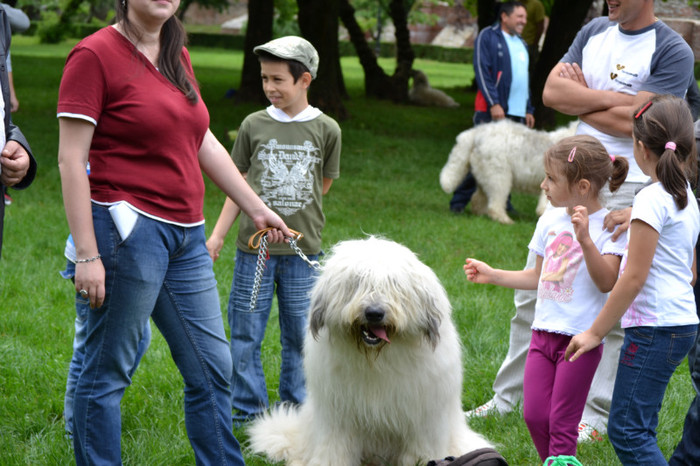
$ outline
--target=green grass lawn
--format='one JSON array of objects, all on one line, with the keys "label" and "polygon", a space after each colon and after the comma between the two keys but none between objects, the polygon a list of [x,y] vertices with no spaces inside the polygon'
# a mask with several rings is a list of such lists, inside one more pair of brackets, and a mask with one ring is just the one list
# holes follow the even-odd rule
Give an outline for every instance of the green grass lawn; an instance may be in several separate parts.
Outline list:
[{"label": "green grass lawn", "polygon": [[[513,203],[520,213],[514,225],[506,226],[470,214],[454,215],[448,209],[449,196],[441,191],[437,178],[458,133],[471,125],[473,95],[466,90],[472,78],[472,66],[417,60],[415,67],[426,71],[433,86],[444,89],[462,104],[458,109],[422,108],[364,99],[362,70],[356,58],[343,58],[342,67],[351,98],[346,102],[351,118],[341,123],[344,137],[340,176],[325,199],[326,225],[323,244],[326,249],[339,241],[375,233],[407,245],[437,273],[447,290],[464,346],[464,407],[470,409],[486,401],[492,396],[491,384],[508,346],[509,319],[513,316],[512,289],[467,284],[461,269],[465,256],[475,256],[501,268],[519,269],[524,265],[528,243],[536,222],[535,197],[513,193]],[[39,45],[32,37],[15,37],[12,52],[16,88],[21,108],[13,117],[28,138],[39,163],[39,175],[29,190],[11,192],[15,202],[6,210],[3,254],[0,276],[0,464],[72,464],[72,447],[63,434],[62,410],[65,379],[72,350],[74,307],[72,285],[57,274],[64,267],[63,248],[68,229],[64,216],[56,158],[58,138],[55,114],[57,93],[64,60],[74,41],[56,45]],[[194,464],[184,427],[181,378],[159,333],[154,331],[153,341],[122,402],[122,449],[124,464]],[[229,88],[237,88],[243,56],[237,51],[195,48],[191,50],[195,70],[210,111],[212,131],[230,148],[226,132],[236,129],[245,116],[260,107],[235,104],[224,96]],[[512,465],[535,465],[540,463],[519,411],[507,415],[471,421],[471,426],[499,445],[499,450]],[[684,416],[693,394],[686,363],[682,364],[672,379],[660,417],[659,444],[668,457],[681,435]],[[273,315],[263,349],[270,398],[275,401],[279,362],[278,325]],[[234,240],[232,233],[216,266],[224,322],[233,268]],[[578,458],[585,466],[618,464],[611,445],[606,441],[580,446]],[[211,231],[225,197],[207,180],[205,211],[207,230]],[[267,465],[263,458],[246,456],[249,465]],[[384,59],[381,64],[391,72],[394,62]],[[245,432],[237,432],[238,439],[245,443]]]}]

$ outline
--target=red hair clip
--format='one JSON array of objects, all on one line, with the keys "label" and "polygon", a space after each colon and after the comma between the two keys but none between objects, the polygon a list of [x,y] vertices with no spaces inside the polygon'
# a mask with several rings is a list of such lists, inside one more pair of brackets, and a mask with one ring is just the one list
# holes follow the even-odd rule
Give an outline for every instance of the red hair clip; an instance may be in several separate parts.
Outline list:
[{"label": "red hair clip", "polygon": [[638,111],[634,118],[637,119],[651,106],[652,102],[653,101],[650,101]]}]

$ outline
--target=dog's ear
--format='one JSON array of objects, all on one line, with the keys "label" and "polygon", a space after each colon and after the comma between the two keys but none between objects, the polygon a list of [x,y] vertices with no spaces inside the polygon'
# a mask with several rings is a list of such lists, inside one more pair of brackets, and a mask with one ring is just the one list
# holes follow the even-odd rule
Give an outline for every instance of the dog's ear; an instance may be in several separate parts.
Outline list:
[{"label": "dog's ear", "polygon": [[433,348],[437,347],[440,339],[440,327],[444,318],[450,319],[451,307],[445,291],[436,276],[431,280],[424,280],[423,287],[418,294],[421,306],[424,311],[422,314],[424,334],[426,338]]},{"label": "dog's ear", "polygon": [[431,345],[433,349],[435,349],[440,339],[439,327],[440,325],[440,320],[435,318],[431,316],[428,320],[428,324],[425,329],[425,336]]},{"label": "dog's ear", "polygon": [[324,326],[325,322],[325,308],[317,304],[312,306],[310,318],[309,323],[309,329],[314,339],[318,341],[318,336],[320,329]]}]

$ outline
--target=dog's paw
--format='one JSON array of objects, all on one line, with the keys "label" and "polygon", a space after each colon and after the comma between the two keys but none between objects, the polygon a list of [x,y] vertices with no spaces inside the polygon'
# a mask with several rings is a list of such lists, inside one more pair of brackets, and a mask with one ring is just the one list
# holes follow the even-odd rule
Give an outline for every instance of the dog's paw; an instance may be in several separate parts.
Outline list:
[{"label": "dog's paw", "polygon": [[505,211],[496,211],[489,208],[488,216],[493,220],[502,224],[509,225],[513,224],[514,222],[507,214]]}]

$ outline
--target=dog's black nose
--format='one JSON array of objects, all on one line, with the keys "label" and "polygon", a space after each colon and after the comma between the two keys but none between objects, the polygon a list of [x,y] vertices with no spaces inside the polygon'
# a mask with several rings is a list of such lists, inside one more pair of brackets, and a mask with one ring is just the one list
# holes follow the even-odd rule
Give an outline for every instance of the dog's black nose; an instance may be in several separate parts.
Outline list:
[{"label": "dog's black nose", "polygon": [[377,323],[383,320],[385,314],[384,310],[378,307],[370,306],[365,311],[365,316],[368,322],[373,323]]}]

